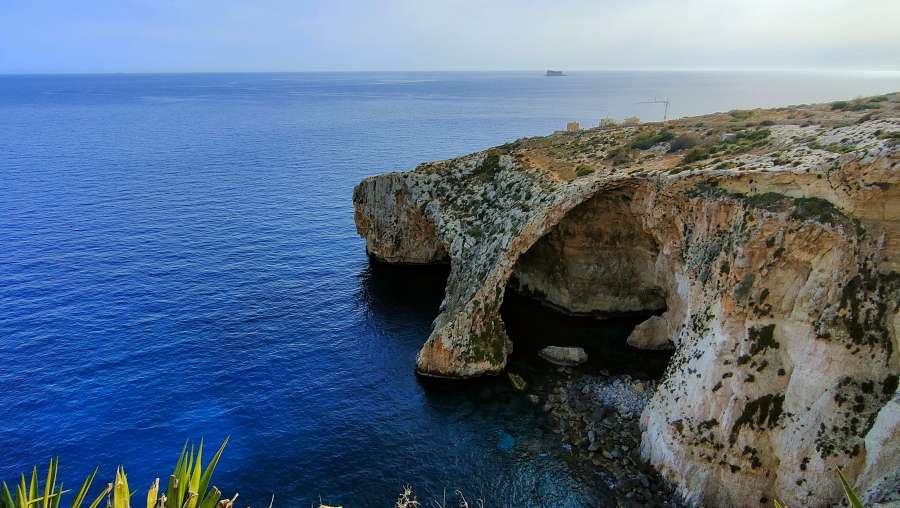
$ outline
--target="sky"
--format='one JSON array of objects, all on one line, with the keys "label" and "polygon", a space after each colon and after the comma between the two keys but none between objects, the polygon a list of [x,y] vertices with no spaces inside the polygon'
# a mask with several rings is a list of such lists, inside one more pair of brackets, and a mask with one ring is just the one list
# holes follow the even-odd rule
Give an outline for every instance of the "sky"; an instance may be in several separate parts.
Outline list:
[{"label": "sky", "polygon": [[568,70],[687,69],[805,69],[900,70],[900,0],[323,0],[0,0],[0,73],[290,71],[526,70],[555,68]]}]

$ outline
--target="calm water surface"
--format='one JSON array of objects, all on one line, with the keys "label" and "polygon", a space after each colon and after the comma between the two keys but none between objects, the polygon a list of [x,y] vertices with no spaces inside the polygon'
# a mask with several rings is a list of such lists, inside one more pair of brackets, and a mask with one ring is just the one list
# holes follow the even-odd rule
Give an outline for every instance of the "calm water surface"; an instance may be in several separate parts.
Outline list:
[{"label": "calm water surface", "polygon": [[0,76],[0,478],[6,479],[58,453],[69,484],[97,464],[106,482],[118,463],[126,464],[135,486],[168,474],[184,438],[231,439],[216,483],[259,507],[275,492],[277,507],[306,507],[319,499],[351,506],[387,506],[405,483],[426,498],[461,489],[470,497],[485,497],[488,506],[576,506],[606,503],[602,487],[574,472],[540,416],[500,381],[449,387],[416,379],[411,366],[440,303],[445,274],[441,270],[393,268],[369,264],[353,226],[351,190],[359,178],[558,129],[571,119],[591,125],[604,116],[660,119],[660,106],[635,104],[654,97],[670,97],[673,115],[839,99],[900,89],[898,74],[579,73],[563,78],[546,78],[537,73],[420,73],[412,74],[329,74]]}]

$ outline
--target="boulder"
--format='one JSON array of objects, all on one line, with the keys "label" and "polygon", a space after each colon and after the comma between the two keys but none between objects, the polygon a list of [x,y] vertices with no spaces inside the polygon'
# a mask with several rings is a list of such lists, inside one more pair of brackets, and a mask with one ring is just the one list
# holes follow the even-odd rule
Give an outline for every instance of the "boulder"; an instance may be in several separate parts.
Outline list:
[{"label": "boulder", "polygon": [[653,316],[636,326],[627,339],[627,344],[635,348],[653,350],[668,349],[672,349],[673,345],[669,338],[669,323],[664,316]]},{"label": "boulder", "polygon": [[508,377],[515,390],[521,392],[527,388],[527,384],[525,380],[519,375],[511,372],[507,372]]},{"label": "boulder", "polygon": [[583,348],[577,347],[570,347],[548,346],[539,351],[538,355],[545,360],[556,365],[565,366],[575,366],[587,362],[588,357]]}]

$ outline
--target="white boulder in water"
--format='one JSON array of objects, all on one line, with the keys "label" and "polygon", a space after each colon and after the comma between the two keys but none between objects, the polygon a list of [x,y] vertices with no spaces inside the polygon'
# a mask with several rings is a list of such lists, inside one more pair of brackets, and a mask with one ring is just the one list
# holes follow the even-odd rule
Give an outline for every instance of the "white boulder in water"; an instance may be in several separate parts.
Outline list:
[{"label": "white boulder in water", "polygon": [[562,366],[573,366],[585,363],[589,359],[583,348],[577,347],[570,347],[548,346],[539,351],[538,355],[545,360],[551,363]]}]

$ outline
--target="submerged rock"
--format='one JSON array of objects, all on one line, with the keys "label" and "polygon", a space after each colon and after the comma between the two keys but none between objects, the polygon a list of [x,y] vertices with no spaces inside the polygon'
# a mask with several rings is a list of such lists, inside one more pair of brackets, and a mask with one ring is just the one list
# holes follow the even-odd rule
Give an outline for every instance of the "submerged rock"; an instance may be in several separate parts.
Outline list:
[{"label": "submerged rock", "polygon": [[523,391],[527,388],[527,384],[525,380],[519,375],[511,372],[507,372],[507,375],[511,383],[516,391]]},{"label": "submerged rock", "polygon": [[569,347],[549,346],[539,350],[538,355],[545,360],[556,365],[563,366],[575,366],[587,362],[588,357],[583,348],[577,347]]}]

